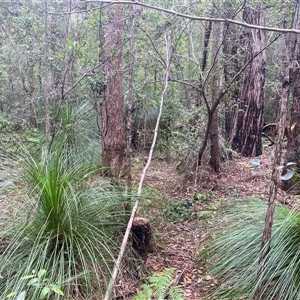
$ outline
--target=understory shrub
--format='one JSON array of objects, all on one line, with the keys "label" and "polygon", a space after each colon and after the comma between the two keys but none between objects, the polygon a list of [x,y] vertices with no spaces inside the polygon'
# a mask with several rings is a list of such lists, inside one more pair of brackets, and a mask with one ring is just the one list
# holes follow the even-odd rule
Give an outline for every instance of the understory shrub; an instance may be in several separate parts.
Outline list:
[{"label": "understory shrub", "polygon": [[[49,278],[45,277],[45,275],[47,271],[43,269],[37,272],[34,271],[31,275],[24,276],[20,279],[25,280],[27,280],[27,289],[30,287],[37,288],[41,288],[42,286],[41,292],[39,296],[39,300],[42,300],[46,298],[49,294],[54,293],[64,297],[64,293],[61,291],[60,287],[54,284],[49,282]],[[5,297],[7,298],[11,298],[15,296],[17,297],[17,300],[26,300],[27,290],[26,290],[19,292],[12,292]]]},{"label": "understory shrub", "polygon": [[[0,232],[0,273],[2,277],[0,281],[0,299],[5,299],[8,294],[12,292],[19,293],[26,290],[27,299],[38,299],[43,286],[26,286],[26,281],[22,280],[23,277],[39,270],[47,270],[47,277],[49,282],[61,287],[67,299],[89,299],[93,297],[97,299],[102,299],[114,261],[115,253],[119,249],[120,241],[125,224],[126,216],[123,208],[124,202],[128,200],[121,191],[106,181],[96,178],[94,164],[76,160],[74,155],[71,160],[63,147],[53,147],[51,151],[45,150],[41,151],[40,155],[35,156],[25,153],[22,160],[22,186],[26,187],[27,193],[20,201],[24,201],[23,210],[16,218],[5,219],[6,225],[4,230]],[[52,299],[59,299],[60,294],[51,294]]]},{"label": "understory shrub", "polygon": [[246,201],[244,204],[236,205],[237,201],[233,204],[231,203],[226,209],[222,211],[222,217],[219,223],[223,228],[219,233],[210,247],[201,253],[201,257],[205,257],[206,261],[209,265],[208,269],[211,274],[220,280],[220,285],[214,294],[210,299],[242,299],[252,299],[256,289],[261,282],[263,283],[263,294],[261,299],[266,300],[300,300],[300,278],[300,215],[298,211],[290,211],[286,208],[278,205],[275,212],[270,251],[266,258],[265,268],[259,278],[257,274],[263,228],[267,204],[263,201],[255,199]]},{"label": "understory shrub", "polygon": [[181,223],[185,221],[190,221],[196,219],[203,219],[210,218],[212,214],[212,209],[206,205],[206,209],[199,211],[195,207],[199,204],[206,204],[212,197],[213,193],[209,193],[205,194],[194,194],[191,199],[182,199],[171,202],[169,202],[163,210],[164,215],[169,222],[177,223]]}]

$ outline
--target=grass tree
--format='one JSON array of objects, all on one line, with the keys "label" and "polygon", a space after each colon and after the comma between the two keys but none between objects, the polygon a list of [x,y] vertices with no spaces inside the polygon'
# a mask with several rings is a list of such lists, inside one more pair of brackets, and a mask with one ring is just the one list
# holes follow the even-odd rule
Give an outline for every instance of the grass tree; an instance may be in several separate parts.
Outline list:
[{"label": "grass tree", "polygon": [[240,208],[238,214],[232,204],[228,208],[223,215],[221,224],[227,224],[215,240],[209,251],[204,254],[209,258],[208,260],[211,264],[209,269],[212,275],[220,279],[220,285],[214,295],[211,299],[242,299],[252,299],[258,286],[263,282],[263,289],[261,290],[260,299],[269,299],[294,300],[299,299],[300,277],[300,252],[299,248],[300,236],[300,215],[298,211],[290,211],[284,207],[276,207],[275,214],[272,238],[270,244],[270,250],[267,255],[265,267],[257,278],[257,268],[260,254],[261,238],[261,234],[264,224],[264,217],[267,206],[265,202],[255,199],[250,199],[239,206]]},{"label": "grass tree", "polygon": [[[24,198],[25,204],[17,218],[7,220],[5,230],[0,232],[0,273],[2,277],[0,281],[0,298],[4,299],[11,292],[26,292],[26,299],[37,299],[44,285],[34,287],[30,286],[22,278],[40,270],[46,270],[49,282],[61,288],[66,296],[75,299],[88,299],[93,296],[100,300],[113,263],[116,246],[119,247],[119,239],[125,220],[125,214],[122,208],[126,197],[107,182],[98,180],[88,180],[95,172],[94,164],[84,162],[80,160],[70,159],[65,150],[70,148],[56,146],[48,150],[42,150],[40,154],[35,156],[25,153],[21,161],[22,173],[22,186],[26,187],[27,194]],[[51,294],[58,299],[60,294]]]}]

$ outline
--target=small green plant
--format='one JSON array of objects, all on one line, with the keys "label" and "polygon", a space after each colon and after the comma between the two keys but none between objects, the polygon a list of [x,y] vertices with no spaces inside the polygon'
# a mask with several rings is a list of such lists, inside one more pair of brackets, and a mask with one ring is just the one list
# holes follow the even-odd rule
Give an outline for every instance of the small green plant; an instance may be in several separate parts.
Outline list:
[{"label": "small green plant", "polygon": [[1,115],[0,118],[0,130],[3,134],[3,132],[8,133],[6,132],[11,132],[13,128],[13,124],[9,119],[8,117],[5,117]]},{"label": "small green plant", "polygon": [[189,221],[193,220],[196,216],[196,214],[194,210],[193,212],[194,201],[187,199],[182,199],[175,202],[171,203],[168,204],[164,210],[164,214],[168,221],[171,222],[176,223],[180,223],[184,221]]},{"label": "small green plant", "polygon": [[173,285],[174,281],[173,277],[176,269],[174,268],[167,268],[161,272],[148,277],[147,278],[148,283],[141,285],[142,291],[138,292],[136,296],[132,300],[151,300],[154,295],[158,300],[170,299],[168,300],[184,300],[184,294],[181,285]]},{"label": "small green plant", "polygon": [[208,219],[212,217],[212,211],[208,210],[204,210],[197,212],[197,216],[199,218],[197,219],[204,220]]},{"label": "small green plant", "polygon": [[196,192],[193,196],[193,201],[198,202],[206,202],[210,200],[212,198],[213,194],[214,193],[211,192],[203,194],[197,193]]},{"label": "small green plant", "polygon": [[[164,210],[164,214],[168,221],[175,223],[180,223],[186,221],[190,221],[197,218],[206,218],[211,214],[210,212],[206,211],[202,213],[197,212],[194,208],[194,206],[200,203],[204,203],[208,201],[212,196],[212,195],[213,194],[210,193],[206,194],[194,194],[192,198],[193,199],[183,199],[170,203],[166,206]],[[205,217],[204,216],[205,213]]]},{"label": "small green plant", "polygon": [[[57,295],[64,296],[64,294],[59,286],[55,284],[49,283],[49,278],[45,278],[44,275],[46,274],[46,270],[42,268],[36,275],[34,271],[33,274],[22,277],[21,280],[30,280],[26,283],[29,289],[30,287],[39,289],[42,288],[39,297],[40,300],[46,299],[46,296],[53,292],[57,294]],[[26,290],[23,291],[19,293],[17,292],[12,292],[7,295],[6,298],[10,298],[16,296],[17,296],[17,300],[25,300],[26,298]]]}]

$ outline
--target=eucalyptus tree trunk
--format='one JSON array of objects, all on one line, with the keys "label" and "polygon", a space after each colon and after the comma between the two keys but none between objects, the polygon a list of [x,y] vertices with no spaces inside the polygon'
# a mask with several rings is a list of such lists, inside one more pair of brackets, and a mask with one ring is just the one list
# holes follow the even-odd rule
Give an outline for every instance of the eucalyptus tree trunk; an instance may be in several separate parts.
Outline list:
[{"label": "eucalyptus tree trunk", "polygon": [[[261,131],[263,123],[264,94],[265,78],[265,71],[266,55],[264,50],[258,56],[254,58],[245,71],[243,75],[242,83],[242,87],[239,98],[239,108],[236,112],[235,119],[236,125],[232,143],[232,148],[238,151],[244,156],[257,156],[262,154],[262,140]],[[265,31],[256,29],[244,28],[241,39],[244,49],[244,59],[245,63],[251,59],[251,57],[263,49],[266,45],[266,36]],[[256,25],[265,26],[265,12],[263,7],[258,5],[255,9],[248,7],[244,9],[243,19],[247,23]]]},{"label": "eucalyptus tree trunk", "polygon": [[[294,65],[293,78],[293,92],[293,99],[290,119],[290,123],[286,122],[286,130],[288,139],[287,146],[287,150],[285,156],[285,163],[292,162],[296,163],[297,170],[300,170],[300,70],[299,66],[300,60],[300,53],[299,44],[297,45],[296,64]],[[291,178],[293,179],[287,180],[282,182],[282,188],[296,194],[300,194],[299,179]]]},{"label": "eucalyptus tree trunk", "polygon": [[104,90],[104,95],[102,111],[102,136],[103,140],[102,159],[102,163],[106,176],[116,177],[120,176],[122,168],[125,166],[126,160],[126,145],[124,133],[123,115],[124,105],[124,98],[122,80],[123,82],[122,65],[122,56],[123,42],[121,33],[123,26],[123,6],[114,6],[106,10],[107,24],[105,29],[104,50],[104,73],[106,77],[107,83]]},{"label": "eucalyptus tree trunk", "polygon": [[[130,10],[131,17],[130,40],[130,50],[129,73],[129,97],[128,101],[127,120],[126,134],[127,133],[126,139],[127,145],[126,154],[126,161],[127,189],[129,195],[132,191],[132,175],[131,168],[132,162],[131,164],[132,152],[132,131],[133,117],[134,95],[134,76],[135,54],[135,38],[136,16],[136,7],[133,3]],[[125,207],[127,212],[131,211],[130,210],[130,203],[126,203]]]}]

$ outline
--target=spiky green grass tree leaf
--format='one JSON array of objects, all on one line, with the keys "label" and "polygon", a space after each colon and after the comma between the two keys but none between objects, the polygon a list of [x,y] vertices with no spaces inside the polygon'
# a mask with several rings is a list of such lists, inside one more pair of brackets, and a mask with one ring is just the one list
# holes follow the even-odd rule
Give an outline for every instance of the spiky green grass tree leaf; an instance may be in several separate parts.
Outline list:
[{"label": "spiky green grass tree leaf", "polygon": [[220,224],[229,224],[219,234],[205,256],[209,258],[208,261],[211,264],[209,269],[210,273],[220,279],[221,283],[215,294],[215,299],[239,299],[243,296],[251,300],[260,281],[264,283],[263,295],[261,299],[268,300],[300,300],[300,278],[300,215],[298,211],[290,211],[284,207],[278,207],[276,208],[270,249],[263,272],[258,279],[257,273],[263,227],[266,209],[266,203],[262,200],[254,200],[247,201],[242,205],[233,205],[224,213]]},{"label": "spiky green grass tree leaf", "polygon": [[78,106],[73,105],[66,106],[62,106],[59,116],[59,123],[57,132],[52,144],[54,148],[60,147],[63,145],[65,154],[66,152],[69,160],[74,159],[84,161],[91,161],[95,164],[99,165],[99,159],[101,156],[101,145],[99,135],[99,130],[96,125],[96,115],[92,106],[88,101]]},{"label": "spiky green grass tree leaf", "polygon": [[[51,151],[44,150],[40,156],[34,157],[27,153],[22,160],[23,174],[23,183],[27,188],[30,194],[25,198],[26,203],[24,210],[17,219],[11,219],[9,225],[0,234],[0,240],[4,239],[10,241],[0,250],[0,273],[3,277],[0,281],[0,299],[5,299],[6,295],[13,291],[20,292],[26,290],[26,296],[30,299],[38,299],[43,287],[42,283],[38,287],[28,286],[22,277],[45,269],[50,283],[61,287],[67,298],[74,299],[88,299],[93,296],[101,300],[113,263],[114,255],[118,248],[126,217],[123,209],[124,201],[128,201],[121,192],[105,181],[99,181],[90,184],[88,178],[94,174],[94,165],[81,161],[77,162],[74,158],[69,159],[64,147],[53,147]],[[54,299],[59,299],[59,294],[51,295]]]}]

